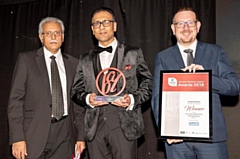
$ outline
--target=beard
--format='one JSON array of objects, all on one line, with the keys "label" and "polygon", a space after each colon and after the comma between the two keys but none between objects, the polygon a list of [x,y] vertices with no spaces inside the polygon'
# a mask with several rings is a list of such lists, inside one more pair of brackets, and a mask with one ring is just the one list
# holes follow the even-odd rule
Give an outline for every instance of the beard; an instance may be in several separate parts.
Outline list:
[{"label": "beard", "polygon": [[191,43],[195,41],[195,38],[191,37],[189,38],[181,38],[179,39],[183,42],[181,43]]},{"label": "beard", "polygon": [[[178,39],[183,43],[191,43],[195,41],[196,37],[194,37],[193,32],[194,31],[187,30],[189,31],[185,31],[181,32],[182,35],[183,36]],[[187,34],[189,35],[186,35]]]}]

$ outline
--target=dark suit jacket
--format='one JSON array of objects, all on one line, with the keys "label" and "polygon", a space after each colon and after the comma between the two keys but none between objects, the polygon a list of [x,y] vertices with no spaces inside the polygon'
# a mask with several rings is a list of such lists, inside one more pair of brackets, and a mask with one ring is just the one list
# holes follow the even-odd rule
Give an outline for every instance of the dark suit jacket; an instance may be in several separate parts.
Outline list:
[{"label": "dark suit jacket", "polygon": [[[119,42],[115,55],[118,59],[117,64],[117,68],[122,71],[126,78],[126,86],[124,92],[121,94],[133,94],[135,102],[134,107],[132,111],[126,111],[126,109],[118,107],[118,114],[115,115],[118,116],[119,122],[125,136],[129,140],[134,140],[141,136],[144,132],[144,128],[141,110],[141,104],[148,100],[151,95],[152,81],[152,77],[147,65],[144,59],[141,49],[137,48],[130,47]],[[72,93],[72,98],[74,102],[83,107],[86,108],[85,121],[85,131],[86,135],[85,138],[89,141],[93,140],[97,129],[100,109],[99,107],[91,108],[86,103],[86,95],[90,93],[98,93],[95,83],[96,78],[97,74],[93,71],[97,64],[97,58],[98,54],[93,50],[91,50],[80,57],[79,65],[78,65]],[[131,66],[131,69],[126,69],[125,66]]]},{"label": "dark suit jacket", "polygon": [[[195,56],[194,63],[199,64],[203,66],[205,70],[212,70],[212,105],[213,141],[216,142],[222,141],[226,141],[227,137],[226,126],[222,110],[220,99],[220,95],[228,95],[233,96],[239,94],[239,83],[237,75],[234,71],[224,51],[220,46],[212,44],[203,43],[198,41]],[[158,125],[159,111],[159,92],[160,70],[179,70],[185,67],[181,54],[177,45],[169,48],[165,50],[158,53],[155,60],[154,73],[153,91],[152,98],[152,106],[153,112]]]},{"label": "dark suit jacket", "polygon": [[[12,80],[12,84],[8,108],[8,114],[10,134],[10,143],[21,141],[26,141],[27,145],[28,158],[36,158],[42,153],[46,143],[51,122],[51,94],[48,74],[44,56],[43,48],[38,49],[38,50],[25,53],[20,53],[17,60]],[[76,140],[75,125],[75,118],[77,119],[76,124],[79,130],[77,140],[83,141],[83,125],[84,109],[79,109],[79,106],[77,106],[71,102],[70,93],[75,74],[76,69],[78,61],[77,59],[71,56],[66,54],[62,54],[66,72],[67,81],[68,107],[68,112],[69,128],[72,140],[73,147]]]}]

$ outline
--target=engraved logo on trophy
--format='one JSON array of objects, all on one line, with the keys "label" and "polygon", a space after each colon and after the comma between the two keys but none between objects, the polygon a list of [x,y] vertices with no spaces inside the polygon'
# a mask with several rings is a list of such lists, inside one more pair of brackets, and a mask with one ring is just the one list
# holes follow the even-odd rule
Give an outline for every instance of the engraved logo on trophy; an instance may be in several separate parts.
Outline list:
[{"label": "engraved logo on trophy", "polygon": [[[126,80],[124,75],[119,69],[110,67],[110,68],[103,69],[103,70],[98,73],[96,80],[96,87],[98,91],[102,96],[97,96],[95,100],[98,101],[108,102],[112,102],[117,99],[123,96],[117,96],[119,95],[124,91],[126,84]],[[117,90],[117,84],[119,88],[122,88],[119,90]],[[121,84],[121,86],[118,85]],[[121,83],[119,82],[122,81]]]}]

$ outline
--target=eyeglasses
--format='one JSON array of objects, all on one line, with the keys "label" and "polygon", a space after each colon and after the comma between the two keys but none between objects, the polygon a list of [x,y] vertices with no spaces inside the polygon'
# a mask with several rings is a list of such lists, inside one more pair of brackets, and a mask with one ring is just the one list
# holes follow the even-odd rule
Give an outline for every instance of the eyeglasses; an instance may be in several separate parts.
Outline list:
[{"label": "eyeglasses", "polygon": [[197,21],[189,20],[191,21],[183,22],[177,22],[173,24],[178,28],[183,28],[185,25],[186,23],[188,26],[189,27],[194,27],[195,26]]},{"label": "eyeglasses", "polygon": [[115,22],[112,20],[105,20],[101,22],[98,21],[94,23],[92,23],[93,28],[96,29],[100,28],[101,24],[105,27],[109,27],[111,23],[111,22]]},{"label": "eyeglasses", "polygon": [[51,37],[53,33],[55,36],[61,36],[62,33],[59,31],[52,31],[54,32],[50,31],[48,31],[44,33],[41,33],[47,37]]}]

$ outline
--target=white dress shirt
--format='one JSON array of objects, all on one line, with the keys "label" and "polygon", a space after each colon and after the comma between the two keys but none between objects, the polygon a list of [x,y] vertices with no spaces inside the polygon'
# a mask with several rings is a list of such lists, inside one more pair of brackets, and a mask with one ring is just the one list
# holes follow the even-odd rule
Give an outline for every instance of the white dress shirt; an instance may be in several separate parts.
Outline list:
[{"label": "white dress shirt", "polygon": [[[114,41],[108,46],[106,47],[112,46],[112,53],[106,52],[108,51],[104,51],[100,53],[99,52],[100,61],[102,69],[108,68],[110,67],[114,56],[116,51],[117,45],[117,41],[114,37]],[[100,43],[99,46],[105,48],[105,46],[102,46]]]},{"label": "white dress shirt", "polygon": [[58,68],[60,78],[61,82],[63,96],[64,108],[64,115],[68,115],[67,104],[67,91],[66,74],[65,67],[63,61],[62,55],[61,53],[61,49],[59,49],[59,51],[55,54],[53,54],[44,47],[43,46],[44,55],[47,68],[47,69],[49,80],[51,90],[52,90],[51,77],[51,58],[49,57],[53,56],[57,57],[55,58]]},{"label": "white dress shirt", "polygon": [[192,52],[193,56],[193,59],[195,57],[197,42],[197,40],[195,40],[189,48],[186,48],[182,46],[178,43],[177,44],[180,50],[182,58],[186,67],[187,67],[187,53],[184,53],[185,48],[186,49],[190,49],[193,50],[193,54]]}]

